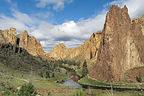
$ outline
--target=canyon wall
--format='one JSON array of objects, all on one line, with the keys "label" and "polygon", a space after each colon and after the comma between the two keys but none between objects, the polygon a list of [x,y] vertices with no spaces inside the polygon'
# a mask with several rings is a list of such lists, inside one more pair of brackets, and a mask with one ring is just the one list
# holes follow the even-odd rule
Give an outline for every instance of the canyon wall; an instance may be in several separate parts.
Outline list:
[{"label": "canyon wall", "polygon": [[67,47],[63,44],[56,45],[53,50],[52,49],[50,53],[48,53],[49,56],[58,60],[61,59],[67,59],[71,60],[82,61],[90,59],[96,56],[97,56],[98,49],[100,44],[101,34],[100,32],[96,32],[92,34],[90,38],[90,40],[86,41],[85,39],[84,44],[81,45],[81,46],[74,48],[70,49],[66,48]]},{"label": "canyon wall", "polygon": [[96,80],[106,82],[113,82],[120,81],[124,80],[124,73],[128,70],[135,67],[144,65],[144,41],[144,37],[141,26],[139,23],[131,22],[131,20],[128,14],[128,10],[126,6],[123,7],[125,8],[119,8],[118,6],[114,6],[114,4],[110,9],[108,13],[107,12],[106,20],[103,31],[102,32],[102,37],[100,47],[98,51],[98,57],[92,70],[89,74],[90,77],[95,79]]}]

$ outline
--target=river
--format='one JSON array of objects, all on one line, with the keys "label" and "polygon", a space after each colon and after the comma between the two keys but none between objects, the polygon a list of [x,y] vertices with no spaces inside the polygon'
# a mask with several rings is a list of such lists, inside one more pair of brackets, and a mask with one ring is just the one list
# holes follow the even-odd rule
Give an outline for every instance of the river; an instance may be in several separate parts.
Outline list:
[{"label": "river", "polygon": [[65,82],[61,85],[68,86],[69,86],[77,88],[82,88],[82,85],[81,85],[70,78],[70,79],[65,80]]}]

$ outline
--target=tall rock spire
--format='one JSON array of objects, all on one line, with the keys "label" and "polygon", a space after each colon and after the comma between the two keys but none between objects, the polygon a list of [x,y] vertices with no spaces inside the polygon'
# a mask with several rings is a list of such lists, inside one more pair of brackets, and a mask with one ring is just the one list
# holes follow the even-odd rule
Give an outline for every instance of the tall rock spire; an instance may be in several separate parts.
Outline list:
[{"label": "tall rock spire", "polygon": [[134,67],[143,65],[144,61],[139,59],[140,58],[142,58],[142,54],[144,51],[144,47],[142,42],[144,42],[144,37],[142,34],[142,32],[140,26],[137,24],[131,24],[131,20],[128,14],[128,10],[126,6],[123,7],[123,8],[113,5],[110,9],[108,13],[107,12],[106,20],[104,28],[102,32],[102,36],[100,48],[99,48],[97,61],[96,61],[92,71],[88,74],[93,78],[94,78],[100,81],[107,82],[112,82],[124,80],[124,72],[129,69]]}]

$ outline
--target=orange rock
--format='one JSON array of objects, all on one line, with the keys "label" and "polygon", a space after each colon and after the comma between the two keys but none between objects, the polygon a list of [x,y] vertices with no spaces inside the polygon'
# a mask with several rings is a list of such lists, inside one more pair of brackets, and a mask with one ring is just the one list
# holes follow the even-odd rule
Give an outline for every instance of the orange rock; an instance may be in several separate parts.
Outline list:
[{"label": "orange rock", "polygon": [[16,29],[14,28],[10,28],[10,30],[6,30],[2,31],[1,29],[0,34],[0,43],[8,43],[12,44],[12,45],[16,43]]},{"label": "orange rock", "polygon": [[28,35],[27,31],[21,32],[20,34],[16,35],[16,29],[14,28],[10,28],[10,30],[6,30],[2,31],[1,29],[0,34],[0,43],[6,44],[9,43],[13,45],[15,45],[19,46],[19,47],[24,49],[28,51],[28,53],[29,53],[34,56],[43,55],[45,55],[45,52],[44,52],[40,43],[41,42],[36,42],[38,41],[34,38],[36,37],[32,37]]},{"label": "orange rock", "polygon": [[100,45],[101,33],[99,32],[95,32],[95,34],[94,32],[90,38],[90,40],[86,41],[84,41],[84,44],[78,47],[70,49],[67,49],[65,45],[63,44],[56,45],[53,50],[49,53],[48,54],[49,56],[54,58],[57,59],[73,59],[77,61],[77,60],[80,61],[84,61],[86,59],[88,60],[96,56],[96,55],[98,51],[99,45]]},{"label": "orange rock", "polygon": [[124,73],[128,70],[134,67],[141,66],[143,66],[144,64],[144,42],[144,36],[141,29],[140,24],[132,23],[128,14],[128,10],[126,6],[123,7],[125,8],[119,8],[118,6],[114,6],[114,4],[110,9],[108,13],[107,12],[106,20],[104,28],[102,32],[102,37],[100,47],[98,51],[98,57],[92,70],[89,74],[89,76],[97,80],[105,82],[115,82],[124,80]]}]

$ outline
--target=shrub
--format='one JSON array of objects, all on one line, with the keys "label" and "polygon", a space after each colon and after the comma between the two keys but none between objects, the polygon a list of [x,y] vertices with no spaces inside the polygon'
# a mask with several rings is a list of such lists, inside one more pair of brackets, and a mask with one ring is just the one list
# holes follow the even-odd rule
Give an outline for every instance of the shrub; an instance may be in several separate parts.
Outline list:
[{"label": "shrub", "polygon": [[136,80],[140,83],[142,83],[143,79],[142,81],[142,74],[140,72],[138,76],[136,76]]},{"label": "shrub", "polygon": [[52,96],[51,92],[48,92],[48,96]]},{"label": "shrub", "polygon": [[0,85],[2,88],[1,92],[2,90],[2,94],[0,94],[0,95],[5,96],[16,96],[16,91],[11,87],[10,87],[9,83],[5,84],[4,82],[1,82]]},{"label": "shrub", "polygon": [[20,89],[18,92],[18,96],[36,96],[37,94],[36,90],[35,90],[33,85],[31,84],[33,83],[27,83],[29,84],[24,84]]},{"label": "shrub", "polygon": [[46,74],[46,78],[50,78],[50,74],[47,70]]}]

